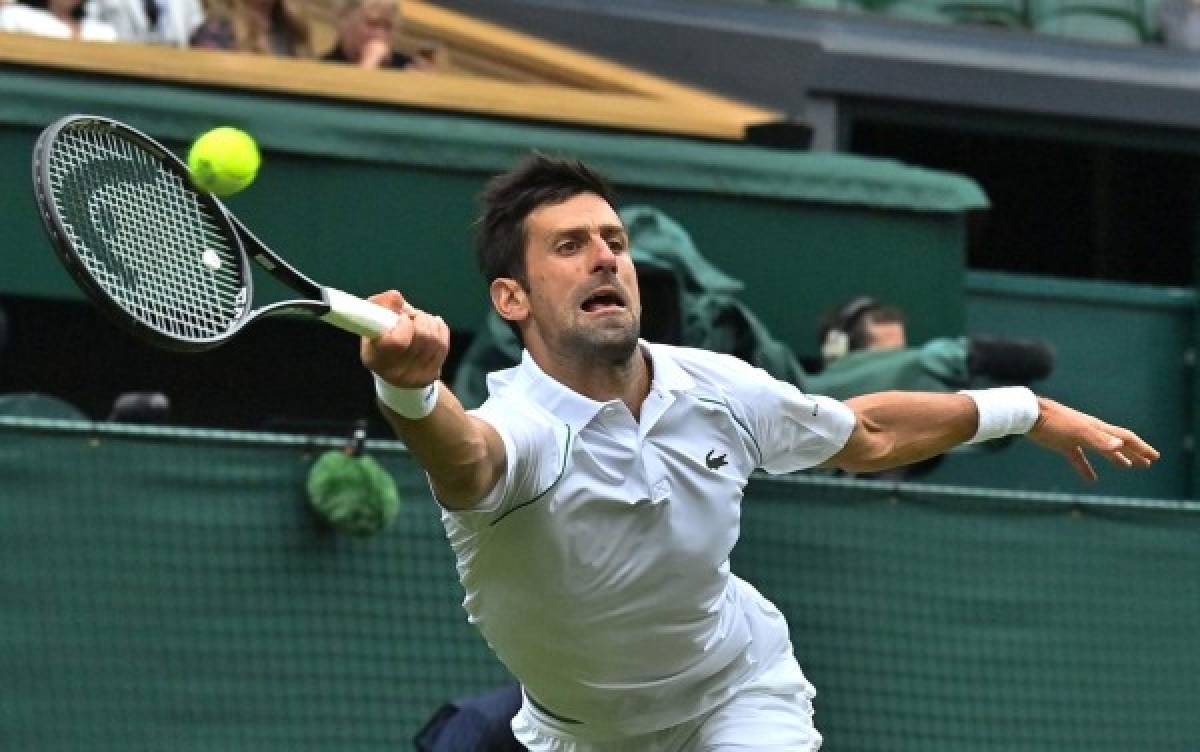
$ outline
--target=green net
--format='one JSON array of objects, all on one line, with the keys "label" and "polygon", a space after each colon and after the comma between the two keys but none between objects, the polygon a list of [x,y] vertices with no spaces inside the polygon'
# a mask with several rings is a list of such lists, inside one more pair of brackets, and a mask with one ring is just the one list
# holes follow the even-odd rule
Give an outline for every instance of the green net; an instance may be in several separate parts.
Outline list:
[{"label": "green net", "polygon": [[829,749],[842,750],[1192,750],[1200,738],[1200,650],[1195,638],[1200,622],[1200,504],[1037,495],[909,485],[822,484],[813,480],[752,482],[735,570],[754,583],[788,615],[798,658],[818,690],[818,721]]},{"label": "green net", "polygon": [[[0,733],[5,750],[406,750],[414,731],[445,699],[493,688],[507,677],[465,619],[451,555],[420,472],[398,446],[375,444],[368,449],[393,474],[405,501],[393,526],[370,540],[333,534],[305,506],[304,484],[310,464],[331,442],[300,437],[118,429],[6,418],[0,422]],[[777,602],[789,618],[800,661],[818,688],[817,720],[831,750],[1191,750],[1200,738],[1200,545],[1200,504],[1020,494],[820,480],[762,478],[750,483],[734,569]]]},{"label": "green net", "polygon": [[394,451],[380,454],[408,502],[387,532],[365,541],[334,533],[317,521],[304,500],[307,470],[327,445],[229,435],[152,434],[108,435],[69,431],[0,430],[0,477],[4,478],[0,522],[0,670],[4,688],[0,706],[0,737],[6,750],[397,750],[445,699],[504,682],[506,675],[465,619],[452,559],[423,481],[406,457]]}]

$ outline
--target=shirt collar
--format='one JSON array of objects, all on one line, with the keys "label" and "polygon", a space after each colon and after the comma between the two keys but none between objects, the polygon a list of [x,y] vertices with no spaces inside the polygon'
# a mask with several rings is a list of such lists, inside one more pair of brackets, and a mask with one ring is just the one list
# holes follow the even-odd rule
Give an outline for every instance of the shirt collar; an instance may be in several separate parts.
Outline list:
[{"label": "shirt collar", "polygon": [[[576,434],[594,418],[606,405],[615,404],[618,400],[603,402],[593,400],[571,389],[544,372],[527,350],[523,350],[520,363],[515,370],[515,376],[509,387],[519,389],[527,398],[551,412],[569,425]],[[690,390],[695,384],[694,380],[670,355],[667,347],[640,340],[639,345],[651,362],[653,374],[650,390],[664,393]]]},{"label": "shirt collar", "polygon": [[672,355],[670,346],[646,342],[642,339],[641,346],[650,359],[653,367],[653,377],[651,389],[666,392],[681,392],[688,391],[695,387],[695,382],[691,375],[681,367]]}]

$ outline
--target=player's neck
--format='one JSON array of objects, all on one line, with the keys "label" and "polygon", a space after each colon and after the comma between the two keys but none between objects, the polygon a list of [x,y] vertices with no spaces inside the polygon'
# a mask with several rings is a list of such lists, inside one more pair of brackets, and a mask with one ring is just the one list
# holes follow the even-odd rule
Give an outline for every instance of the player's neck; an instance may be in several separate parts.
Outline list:
[{"label": "player's neck", "polygon": [[624,402],[636,420],[640,415],[640,409],[649,391],[652,373],[651,364],[639,345],[628,360],[620,363],[586,363],[544,352],[530,351],[535,361],[545,373],[574,391],[595,401],[604,402],[618,399]]}]

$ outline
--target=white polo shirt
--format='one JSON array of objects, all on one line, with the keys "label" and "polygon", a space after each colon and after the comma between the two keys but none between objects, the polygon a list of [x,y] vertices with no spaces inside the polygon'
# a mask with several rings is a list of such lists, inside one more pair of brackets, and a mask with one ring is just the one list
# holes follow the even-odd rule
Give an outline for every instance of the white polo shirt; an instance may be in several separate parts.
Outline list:
[{"label": "white polo shirt", "polygon": [[729,570],[729,555],[739,535],[742,492],[754,468],[786,473],[820,464],[843,447],[856,423],[852,412],[839,401],[805,394],[732,356],[641,342],[654,367],[651,388],[637,422],[622,401],[596,403],[547,376],[526,352],[519,366],[489,376],[489,400],[474,413],[495,427],[507,448],[507,473],[477,509],[442,513],[465,593],[464,608],[494,651],[520,681],[534,705],[587,738],[601,739],[662,729],[692,718],[718,705],[790,647],[786,622],[774,606]]}]

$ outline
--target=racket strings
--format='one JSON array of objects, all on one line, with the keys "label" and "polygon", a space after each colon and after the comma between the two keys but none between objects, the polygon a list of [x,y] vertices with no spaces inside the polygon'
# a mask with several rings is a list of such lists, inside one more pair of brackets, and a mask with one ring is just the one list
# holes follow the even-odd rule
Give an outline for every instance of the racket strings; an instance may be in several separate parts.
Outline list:
[{"label": "racket strings", "polygon": [[138,320],[173,337],[194,340],[212,339],[224,335],[240,320],[248,302],[241,253],[229,240],[224,224],[180,174],[163,166],[160,157],[110,130],[79,128],[61,131],[48,158],[51,191],[70,241],[88,272],[118,305]]},{"label": "racket strings", "polygon": [[[104,215],[113,206],[136,207],[144,198],[138,190],[140,183],[114,181],[97,190],[87,190],[89,220],[104,227],[109,244],[102,251],[109,254],[100,270],[109,273],[103,282],[120,282],[113,291],[124,307],[140,306],[147,317],[173,334],[200,335],[217,325],[210,310],[205,309],[194,293],[204,285],[204,280],[189,272],[188,265],[162,262],[164,258],[176,258],[187,247],[190,227],[173,228],[168,220],[178,212],[168,205],[161,214],[146,212],[125,214],[115,221]],[[153,175],[154,171],[144,154],[122,141],[116,141],[117,153],[139,165],[138,175]],[[160,295],[164,290],[174,292],[173,296]]]}]

